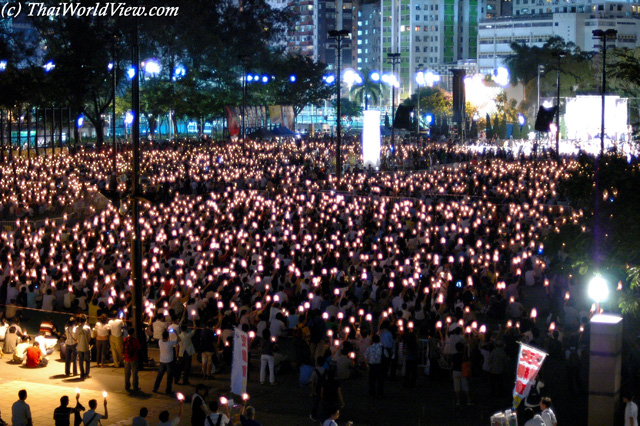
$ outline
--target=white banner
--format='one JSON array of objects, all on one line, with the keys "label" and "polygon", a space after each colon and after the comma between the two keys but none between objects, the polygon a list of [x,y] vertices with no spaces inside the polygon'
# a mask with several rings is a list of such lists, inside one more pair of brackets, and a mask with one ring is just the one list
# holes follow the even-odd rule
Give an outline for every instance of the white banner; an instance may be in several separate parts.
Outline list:
[{"label": "white banner", "polygon": [[249,350],[249,339],[248,334],[243,332],[240,328],[236,327],[234,331],[233,356],[231,376],[231,390],[233,394],[241,395],[246,392],[247,382],[247,374]]},{"label": "white banner", "polygon": [[516,381],[513,393],[513,408],[516,409],[521,401],[526,398],[547,354],[544,352],[534,347],[521,343],[518,360]]}]

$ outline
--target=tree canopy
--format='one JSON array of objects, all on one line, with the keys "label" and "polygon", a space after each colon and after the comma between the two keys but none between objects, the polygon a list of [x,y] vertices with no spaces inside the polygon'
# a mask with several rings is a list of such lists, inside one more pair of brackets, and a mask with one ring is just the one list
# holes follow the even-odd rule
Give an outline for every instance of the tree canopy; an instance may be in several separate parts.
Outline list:
[{"label": "tree canopy", "polygon": [[[141,106],[150,126],[154,126],[158,116],[172,111],[175,118],[195,118],[199,121],[224,116],[224,105],[240,105],[242,100],[242,76],[245,71],[271,76],[268,85],[253,85],[247,92],[249,105],[292,104],[297,115],[306,104],[316,104],[332,95],[331,89],[321,80],[327,66],[300,55],[284,54],[283,42],[294,17],[290,8],[273,9],[263,0],[221,0],[214,2],[199,0],[185,2],[175,1],[153,1],[147,5],[175,6],[179,8],[177,16],[147,18],[79,17],[67,15],[53,19],[46,17],[34,18],[32,23],[40,37],[30,51],[24,46],[24,35],[0,25],[0,54],[9,62],[0,85],[0,104],[6,106],[25,104],[36,106],[70,106],[74,114],[83,113],[95,126],[100,144],[105,114],[113,104],[111,64],[115,63],[118,96],[128,96],[127,70],[131,63],[131,47],[134,43],[134,27],[138,29],[141,61],[158,60],[160,71],[151,75],[141,73]],[[42,70],[43,60],[55,62],[55,69],[46,75]],[[45,5],[58,6],[55,0],[45,0]],[[176,75],[176,69],[187,71]],[[293,73],[296,77],[294,82],[289,78]]]}]

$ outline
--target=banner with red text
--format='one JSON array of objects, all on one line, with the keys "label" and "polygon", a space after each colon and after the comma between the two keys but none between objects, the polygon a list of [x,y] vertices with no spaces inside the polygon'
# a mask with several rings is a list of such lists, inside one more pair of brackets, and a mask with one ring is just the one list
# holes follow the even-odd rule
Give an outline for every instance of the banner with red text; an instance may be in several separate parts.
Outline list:
[{"label": "banner with red text", "polygon": [[231,377],[231,392],[238,395],[241,395],[246,392],[247,382],[247,377],[249,341],[249,337],[247,333],[243,332],[240,328],[236,327],[234,331],[233,351],[233,355]]},{"label": "banner with red text", "polygon": [[536,348],[522,343],[520,343],[520,349],[518,359],[516,382],[513,393],[513,408],[516,409],[522,400],[526,398],[547,354],[547,353]]}]

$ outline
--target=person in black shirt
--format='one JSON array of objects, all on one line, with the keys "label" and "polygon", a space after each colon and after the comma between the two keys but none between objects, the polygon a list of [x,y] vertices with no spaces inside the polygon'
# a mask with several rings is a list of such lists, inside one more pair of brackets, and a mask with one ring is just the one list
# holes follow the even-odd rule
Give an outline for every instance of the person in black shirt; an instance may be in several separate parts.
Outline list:
[{"label": "person in black shirt", "polygon": [[69,396],[62,396],[60,399],[60,406],[54,409],[53,418],[55,422],[55,426],[70,426],[70,414],[76,413],[80,411],[82,406],[80,405],[79,400],[80,395],[76,393],[76,407],[74,408],[69,407]]},{"label": "person in black shirt", "polygon": [[196,392],[193,396],[191,406],[192,410],[191,425],[194,426],[204,426],[205,420],[208,414],[210,414],[209,410],[206,403],[205,398],[208,392],[208,387],[203,384],[198,384],[196,388]]}]

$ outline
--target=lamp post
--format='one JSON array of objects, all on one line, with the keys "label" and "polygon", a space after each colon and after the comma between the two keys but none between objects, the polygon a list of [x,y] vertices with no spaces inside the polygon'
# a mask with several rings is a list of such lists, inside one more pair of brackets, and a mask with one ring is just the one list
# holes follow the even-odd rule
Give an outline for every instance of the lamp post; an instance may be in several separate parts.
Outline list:
[{"label": "lamp post", "polygon": [[[418,86],[417,95],[417,110],[416,121],[417,127],[416,125],[417,130],[416,135],[416,143],[419,143],[420,129],[420,95],[421,87],[425,84],[424,73],[423,71],[418,71],[415,78],[416,82]],[[418,68],[420,69],[423,65],[419,63]]]},{"label": "lamp post", "polygon": [[524,115],[522,114],[518,114],[518,122],[520,130],[520,139],[522,139],[522,129],[526,121],[526,119]]},{"label": "lamp post", "polygon": [[340,181],[342,169],[341,144],[341,64],[341,53],[343,40],[350,37],[350,31],[343,29],[341,30],[332,30],[328,32],[329,38],[336,40],[337,66],[336,79],[337,77],[336,92],[337,96],[336,127],[337,134],[336,141],[336,177],[338,182]]},{"label": "lamp post", "polygon": [[112,132],[113,154],[113,175],[114,177],[112,190],[117,190],[117,152],[116,129],[116,95],[117,77],[116,44],[118,40],[118,36],[114,33],[112,47],[112,63],[111,67],[112,77],[112,96],[113,100],[112,111]]},{"label": "lamp post", "polygon": [[245,125],[246,96],[247,88],[247,72],[246,70],[247,66],[247,62],[249,58],[247,55],[240,55],[238,57],[242,63],[243,68],[242,83],[242,118],[241,122],[242,128],[242,146],[244,151],[245,138],[246,134]]},{"label": "lamp post", "polygon": [[[395,91],[396,85],[398,80],[396,78],[392,84],[392,112],[391,135],[391,146],[394,147],[395,145]],[[395,72],[396,65],[400,63],[401,59],[399,51],[394,53],[390,52],[387,55],[388,62],[392,65],[392,73],[395,79]],[[394,148],[393,154],[395,158],[396,153]]]},{"label": "lamp post", "polygon": [[593,37],[600,40],[602,48],[602,73],[601,96],[601,149],[600,156],[604,155],[604,145],[605,123],[605,104],[606,82],[606,60],[607,40],[611,39],[615,40],[617,36],[617,30],[613,29],[608,29],[604,31],[600,29],[592,30]]},{"label": "lamp post", "polygon": [[560,58],[567,56],[562,53],[558,51],[557,56],[557,63],[556,82],[557,90],[556,103],[557,107],[556,116],[556,155],[559,161],[560,154],[559,149],[560,125],[559,121],[560,111]]},{"label": "lamp post", "polygon": [[135,17],[132,52],[132,66],[134,74],[132,78],[132,109],[133,113],[132,138],[133,153],[132,158],[132,180],[131,191],[133,232],[131,239],[131,276],[133,284],[133,325],[141,345],[140,353],[142,357],[141,362],[147,361],[147,352],[146,339],[139,337],[144,335],[144,326],[142,318],[143,310],[143,291],[142,260],[142,243],[141,239],[139,198],[140,194],[140,181],[139,177],[140,171],[140,63],[138,25],[138,18]]},{"label": "lamp post", "polygon": [[545,69],[544,65],[540,64],[539,63],[537,70],[537,107],[536,114],[538,113],[540,106],[540,74],[545,71]]}]

